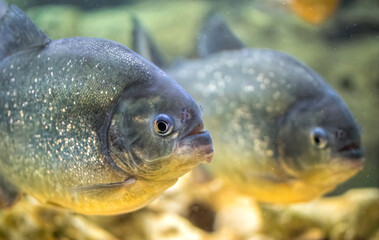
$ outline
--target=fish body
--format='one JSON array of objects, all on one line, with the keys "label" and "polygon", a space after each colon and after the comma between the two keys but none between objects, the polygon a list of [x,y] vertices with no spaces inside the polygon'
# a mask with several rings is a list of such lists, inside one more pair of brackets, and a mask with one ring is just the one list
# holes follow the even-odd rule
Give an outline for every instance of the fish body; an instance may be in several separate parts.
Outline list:
[{"label": "fish body", "polygon": [[[189,91],[205,110],[204,119],[212,134],[216,151],[214,156],[215,160],[210,168],[216,175],[220,175],[262,201],[284,203],[306,201],[319,196],[335,188],[336,184],[343,182],[355,174],[361,167],[361,155],[357,147],[351,151],[356,151],[356,156],[347,152],[347,160],[339,150],[347,146],[359,146],[359,131],[343,100],[312,70],[289,55],[271,50],[242,49],[244,50],[223,52],[210,56],[205,59],[186,62],[167,72],[176,79]],[[321,150],[312,142],[311,135],[317,128],[326,133],[330,146]],[[335,139],[339,134],[343,135],[342,139]]]},{"label": "fish body", "polygon": [[17,190],[30,194],[41,202],[88,214],[114,214],[132,211],[144,206],[173,184],[182,175],[201,162],[210,161],[213,152],[212,141],[208,132],[203,130],[201,111],[191,96],[177,83],[157,67],[144,59],[123,45],[108,40],[82,37],[52,41],[45,35],[16,7],[12,5],[0,21],[0,31],[5,37],[0,40],[0,145],[1,176],[0,195],[4,205],[10,205],[12,199],[6,198]]},{"label": "fish body", "polygon": [[[246,48],[231,36],[232,32],[226,28],[221,18],[217,15],[211,15],[205,24],[199,38],[199,54],[203,59],[182,61],[167,70],[168,74],[177,79],[180,84],[191,93],[204,110],[204,121],[211,132],[216,150],[213,163],[209,167],[214,174],[223,178],[238,188],[251,195],[259,201],[277,203],[291,203],[309,201],[331,190],[358,172],[363,166],[363,154],[360,144],[360,131],[346,104],[330,86],[313,70],[288,54],[272,50]],[[222,46],[229,46],[225,51]],[[222,39],[228,42],[223,43]]]}]

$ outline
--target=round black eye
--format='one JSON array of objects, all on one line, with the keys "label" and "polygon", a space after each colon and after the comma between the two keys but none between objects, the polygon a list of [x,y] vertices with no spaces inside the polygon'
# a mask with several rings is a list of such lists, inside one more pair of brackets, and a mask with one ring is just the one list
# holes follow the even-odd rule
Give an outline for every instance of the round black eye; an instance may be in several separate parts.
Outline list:
[{"label": "round black eye", "polygon": [[154,130],[158,135],[162,136],[166,136],[170,134],[172,132],[173,128],[173,122],[171,118],[167,115],[165,114],[161,114],[157,116],[154,121]]},{"label": "round black eye", "polygon": [[317,127],[312,130],[310,135],[310,139],[313,145],[314,145],[320,149],[325,149],[328,145],[328,136],[325,130],[321,128]]}]

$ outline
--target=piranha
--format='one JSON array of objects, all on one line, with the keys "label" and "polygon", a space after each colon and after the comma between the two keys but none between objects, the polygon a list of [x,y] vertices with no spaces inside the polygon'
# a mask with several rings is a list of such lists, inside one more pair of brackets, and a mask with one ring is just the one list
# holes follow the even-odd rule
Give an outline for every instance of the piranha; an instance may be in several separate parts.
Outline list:
[{"label": "piranha", "polygon": [[202,110],[190,95],[174,80],[153,64],[119,43],[103,39],[80,37],[67,38],[53,41],[35,26],[29,18],[16,6],[10,6],[0,20],[0,171],[0,206],[5,207],[12,205],[17,199],[21,192],[32,196],[43,203],[68,209],[85,214],[115,214],[133,211],[144,206],[176,182],[178,178],[200,163],[208,162],[212,159],[213,145],[209,132],[203,129]]},{"label": "piranha", "polygon": [[[202,59],[182,60],[166,71],[191,93],[204,110],[204,122],[211,131],[216,151],[213,164],[209,167],[214,175],[221,177],[257,200],[263,202],[287,204],[312,200],[331,190],[357,173],[363,166],[363,152],[360,139],[360,129],[345,103],[331,87],[312,69],[289,55],[275,50],[246,48],[242,42],[234,35],[219,15],[211,14],[205,22],[198,38],[198,52]],[[145,43],[154,42],[136,19],[134,30],[134,39],[146,38]],[[136,52],[143,52],[138,48],[149,49],[152,45],[141,45],[135,45]],[[159,52],[155,49],[151,54]]]}]

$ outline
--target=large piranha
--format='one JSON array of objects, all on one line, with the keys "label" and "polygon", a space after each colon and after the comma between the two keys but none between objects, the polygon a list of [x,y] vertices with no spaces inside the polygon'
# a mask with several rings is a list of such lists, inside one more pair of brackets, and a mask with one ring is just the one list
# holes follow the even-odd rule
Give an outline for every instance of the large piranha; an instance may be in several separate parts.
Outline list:
[{"label": "large piranha", "polygon": [[14,5],[0,14],[0,201],[0,207],[11,206],[17,199],[20,192],[27,193],[41,202],[87,214],[114,214],[132,211],[144,206],[176,182],[178,178],[200,163],[210,161],[213,153],[212,141],[208,131],[204,131],[200,108],[190,95],[176,82],[156,66],[124,46],[115,42],[103,39],[80,37],[69,38],[53,41],[37,28],[23,12]]}]

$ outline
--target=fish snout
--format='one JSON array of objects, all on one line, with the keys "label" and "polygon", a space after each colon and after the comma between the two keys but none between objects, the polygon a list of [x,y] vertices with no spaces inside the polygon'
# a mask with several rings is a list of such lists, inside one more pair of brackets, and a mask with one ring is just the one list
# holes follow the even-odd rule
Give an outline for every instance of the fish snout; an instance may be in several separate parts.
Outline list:
[{"label": "fish snout", "polygon": [[204,125],[202,121],[196,125],[188,131],[180,141],[178,146],[178,150],[183,154],[189,154],[201,159],[200,162],[210,162],[212,159],[214,150],[213,143],[211,136],[209,131],[204,130]]},{"label": "fish snout", "polygon": [[343,146],[337,150],[337,153],[340,158],[345,162],[349,163],[351,165],[355,168],[359,168],[359,169],[363,168],[364,164],[364,152],[359,142],[352,142]]},{"label": "fish snout", "polygon": [[197,134],[201,134],[203,132],[204,126],[203,122],[200,123],[191,130],[187,136],[195,135]]}]

